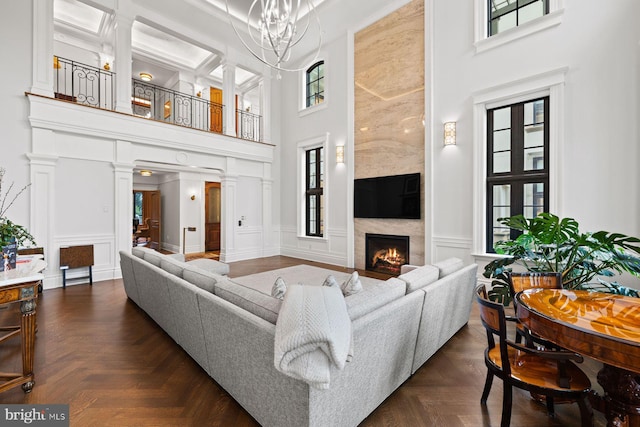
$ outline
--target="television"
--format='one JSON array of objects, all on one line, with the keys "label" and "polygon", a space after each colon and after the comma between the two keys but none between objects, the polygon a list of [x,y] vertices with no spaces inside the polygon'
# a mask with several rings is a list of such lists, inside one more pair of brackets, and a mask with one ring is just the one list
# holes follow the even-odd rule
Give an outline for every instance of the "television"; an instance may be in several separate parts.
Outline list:
[{"label": "television", "polygon": [[421,219],[420,173],[409,174],[360,179],[354,180],[354,217],[359,218],[385,218],[408,219]]}]

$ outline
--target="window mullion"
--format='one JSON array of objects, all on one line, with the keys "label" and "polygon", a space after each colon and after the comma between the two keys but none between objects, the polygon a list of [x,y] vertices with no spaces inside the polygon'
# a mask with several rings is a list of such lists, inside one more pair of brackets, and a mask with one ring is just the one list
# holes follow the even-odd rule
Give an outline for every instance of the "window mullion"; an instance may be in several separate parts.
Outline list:
[{"label": "window mullion", "polygon": [[524,103],[520,103],[513,106],[511,110],[511,150],[511,173],[514,175],[521,175],[524,171]]}]

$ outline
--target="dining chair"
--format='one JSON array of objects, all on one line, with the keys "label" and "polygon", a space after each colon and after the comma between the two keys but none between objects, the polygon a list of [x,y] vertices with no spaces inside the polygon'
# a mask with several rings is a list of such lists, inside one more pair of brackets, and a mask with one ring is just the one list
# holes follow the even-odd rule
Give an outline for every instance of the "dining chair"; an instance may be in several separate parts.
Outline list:
[{"label": "dining chair", "polygon": [[[534,289],[538,288],[547,289],[562,289],[562,274],[555,272],[510,272],[508,275],[508,282],[510,290],[512,296],[515,297],[516,293],[529,289]],[[543,339],[532,334],[520,323],[516,321],[516,342],[520,343],[524,337],[526,343],[530,348],[535,344],[548,348],[558,348],[557,346]],[[513,297],[513,308],[517,313],[516,299]]]},{"label": "dining chair", "polygon": [[561,350],[550,351],[537,349],[524,346],[508,339],[504,307],[502,304],[490,301],[486,297],[485,285],[481,285],[476,288],[476,295],[482,323],[486,330],[488,343],[484,356],[487,369],[487,375],[481,400],[481,404],[485,405],[495,376],[503,380],[503,398],[501,427],[506,427],[510,425],[512,403],[512,388],[514,387],[547,397],[546,398],[548,416],[554,416],[553,399],[563,402],[577,402],[580,409],[582,427],[593,425],[593,412],[588,400],[591,384],[585,373],[572,362],[582,363],[583,358],[578,354]]}]

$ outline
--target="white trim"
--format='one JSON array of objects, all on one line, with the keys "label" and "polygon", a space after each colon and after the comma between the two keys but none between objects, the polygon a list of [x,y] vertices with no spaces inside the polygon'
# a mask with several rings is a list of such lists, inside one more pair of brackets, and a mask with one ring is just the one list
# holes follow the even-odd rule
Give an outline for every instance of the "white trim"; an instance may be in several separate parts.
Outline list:
[{"label": "white trim", "polygon": [[436,250],[436,246],[434,233],[435,229],[435,222],[432,208],[435,204],[434,195],[434,173],[436,166],[434,162],[437,138],[435,129],[439,129],[435,122],[433,113],[435,110],[434,105],[435,99],[432,94],[435,87],[434,44],[435,36],[434,0],[425,0],[424,7],[424,42],[425,46],[424,65],[425,84],[424,105],[424,126],[425,148],[424,153],[425,159],[423,172],[424,176],[424,211],[426,216],[424,226],[424,245],[425,251],[424,260],[425,264],[434,261],[433,256]]},{"label": "white trim", "polygon": [[487,109],[520,102],[540,96],[549,95],[549,154],[550,158],[549,175],[549,210],[561,216],[560,195],[562,178],[560,165],[562,164],[562,148],[564,141],[565,117],[565,93],[564,86],[568,68],[564,67],[544,73],[538,74],[490,88],[484,89],[473,93],[473,139],[474,149],[473,174],[474,178],[473,209],[473,253],[479,256],[485,255],[486,237],[486,162],[487,152],[486,133]]},{"label": "white trim", "polygon": [[488,32],[487,0],[474,0],[474,45],[477,54],[531,35],[538,32],[557,26],[561,24],[564,12],[564,0],[549,0],[549,13],[541,17],[526,23],[489,37],[487,36]]},{"label": "white trim", "polygon": [[[325,135],[319,136],[302,141],[297,144],[297,232],[298,238],[308,239],[327,240],[328,236],[327,232],[328,228],[329,196],[329,165],[331,158],[331,154],[329,150],[329,144],[330,134],[328,131]],[[305,170],[306,166],[305,152],[310,149],[322,147],[324,159],[323,169],[323,202],[324,204],[322,221],[324,230],[323,237],[309,236],[305,236],[305,192],[306,188],[305,181]]]}]

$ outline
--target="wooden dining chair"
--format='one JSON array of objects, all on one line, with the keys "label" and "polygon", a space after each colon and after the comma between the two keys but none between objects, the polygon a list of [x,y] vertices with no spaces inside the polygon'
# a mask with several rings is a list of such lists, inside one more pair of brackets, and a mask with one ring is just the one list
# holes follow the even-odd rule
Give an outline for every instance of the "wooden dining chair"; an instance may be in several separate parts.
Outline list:
[{"label": "wooden dining chair", "polygon": [[577,402],[580,408],[582,427],[593,426],[593,412],[588,400],[591,384],[584,372],[572,362],[582,362],[582,356],[571,352],[559,350],[553,351],[530,348],[507,339],[507,332],[504,305],[490,301],[486,297],[485,285],[481,285],[476,288],[476,295],[479,306],[481,320],[487,334],[488,346],[485,352],[485,363],[487,367],[487,375],[481,400],[481,404],[485,405],[495,376],[503,380],[503,398],[501,427],[508,427],[510,423],[512,402],[512,386],[546,397],[548,415],[553,416],[554,412],[553,405],[554,399],[563,402]]},{"label": "wooden dining chair", "polygon": [[[512,272],[508,274],[508,282],[510,290],[512,296],[515,297],[516,293],[529,289],[534,289],[538,288],[547,289],[562,289],[562,274],[554,272],[520,272],[518,273]],[[532,334],[520,323],[516,321],[516,342],[519,343],[524,339],[526,344],[531,347],[535,344],[547,348],[560,348],[543,339]],[[514,297],[513,302],[513,308],[517,313],[516,300]]]}]

